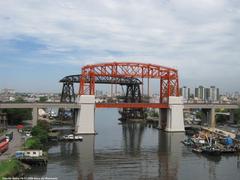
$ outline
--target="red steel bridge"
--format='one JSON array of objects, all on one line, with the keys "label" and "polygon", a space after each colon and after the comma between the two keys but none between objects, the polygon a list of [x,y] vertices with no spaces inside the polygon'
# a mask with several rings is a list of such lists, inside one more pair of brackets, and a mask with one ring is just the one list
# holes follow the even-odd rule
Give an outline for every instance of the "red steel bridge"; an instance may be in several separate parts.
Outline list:
[{"label": "red steel bridge", "polygon": [[[110,63],[103,63],[99,64],[87,65],[82,67],[81,74],[77,75],[73,75],[67,76],[60,80],[63,84],[61,102],[75,102],[74,83],[80,83],[78,95],[95,95],[96,84],[115,84],[123,86],[126,86],[126,90],[124,102],[120,103],[97,103],[96,106],[98,108],[168,108],[168,100],[169,96],[179,96],[179,81],[178,72],[176,69],[153,64],[130,62],[114,62]],[[147,81],[147,89],[149,94],[149,84],[151,79],[156,79],[159,83],[159,93],[160,97],[158,103],[153,103],[145,102],[142,97],[143,95],[144,81]]]}]

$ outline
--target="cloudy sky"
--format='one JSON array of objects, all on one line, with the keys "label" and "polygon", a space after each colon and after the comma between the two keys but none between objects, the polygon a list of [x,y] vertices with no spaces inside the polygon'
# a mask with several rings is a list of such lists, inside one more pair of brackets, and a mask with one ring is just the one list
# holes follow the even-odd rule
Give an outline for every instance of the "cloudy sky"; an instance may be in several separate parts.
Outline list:
[{"label": "cloudy sky", "polygon": [[219,87],[224,91],[240,91],[240,4],[240,0],[120,0],[81,0],[1,0],[0,6],[0,88],[13,88],[18,91],[59,92],[60,88],[58,80],[67,75],[80,73],[81,67],[85,64],[116,61],[131,61],[153,63],[178,68],[182,85],[193,87],[201,84],[206,86],[215,85]]}]

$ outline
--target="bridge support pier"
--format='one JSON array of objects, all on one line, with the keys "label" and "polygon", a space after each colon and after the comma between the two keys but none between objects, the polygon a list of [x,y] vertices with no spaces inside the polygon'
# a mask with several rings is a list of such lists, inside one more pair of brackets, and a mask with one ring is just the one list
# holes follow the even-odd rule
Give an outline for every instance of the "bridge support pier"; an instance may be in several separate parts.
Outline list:
[{"label": "bridge support pier", "polygon": [[82,95],[77,98],[77,102],[80,106],[80,109],[78,110],[76,122],[75,127],[75,133],[78,134],[95,134],[95,96],[93,95]]},{"label": "bridge support pier", "polygon": [[32,127],[36,126],[37,125],[38,115],[38,108],[36,107],[35,106],[32,110]]},{"label": "bridge support pier", "polygon": [[158,128],[162,130],[165,130],[166,129],[167,121],[167,109],[159,109],[159,127]]},{"label": "bridge support pier", "polygon": [[184,126],[183,111],[184,106],[183,102],[183,98],[182,97],[178,97],[170,96],[169,99],[169,109],[167,111],[167,120],[166,129],[164,129],[168,132],[184,132],[185,130]]},{"label": "bridge support pier", "polygon": [[216,127],[216,123],[215,112],[215,108],[211,108],[211,112],[210,115],[211,113],[210,119],[211,117],[210,122],[210,126],[211,128],[215,128]]},{"label": "bridge support pier", "polygon": [[230,122],[234,123],[234,111],[232,110],[230,110],[230,119],[229,117]]}]

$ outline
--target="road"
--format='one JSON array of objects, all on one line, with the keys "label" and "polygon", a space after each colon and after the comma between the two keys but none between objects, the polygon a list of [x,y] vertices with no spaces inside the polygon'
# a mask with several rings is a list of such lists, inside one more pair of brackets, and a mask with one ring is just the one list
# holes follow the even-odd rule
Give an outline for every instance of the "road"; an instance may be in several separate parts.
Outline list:
[{"label": "road", "polygon": [[14,155],[17,150],[20,150],[21,147],[24,142],[24,138],[23,140],[21,134],[16,130],[18,129],[9,129],[8,132],[13,132],[13,137],[12,141],[10,141],[8,150],[1,155],[0,156],[0,161],[3,160],[9,159],[10,157]]}]

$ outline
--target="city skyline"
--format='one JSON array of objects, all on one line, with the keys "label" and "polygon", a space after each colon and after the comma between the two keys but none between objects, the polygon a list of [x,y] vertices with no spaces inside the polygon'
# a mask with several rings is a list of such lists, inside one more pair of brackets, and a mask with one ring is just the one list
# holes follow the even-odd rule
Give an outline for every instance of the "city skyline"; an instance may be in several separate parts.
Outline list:
[{"label": "city skyline", "polygon": [[238,78],[240,67],[240,62],[238,58],[240,54],[238,42],[240,38],[238,34],[240,14],[240,2],[224,0],[182,1],[173,0],[149,1],[114,1],[106,0],[101,2],[91,1],[60,1],[0,1],[0,54],[1,58],[0,71],[0,88],[12,88],[17,91],[40,92],[61,92],[61,84],[57,82],[64,76],[80,73],[81,66],[88,64],[115,61],[133,61],[157,64],[179,69],[180,86],[196,87],[200,84],[207,86],[215,85],[225,92],[240,91],[240,82]]}]

